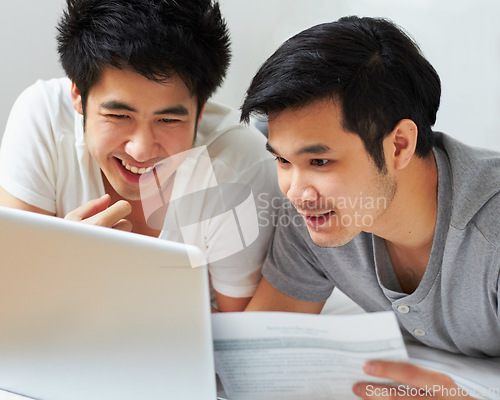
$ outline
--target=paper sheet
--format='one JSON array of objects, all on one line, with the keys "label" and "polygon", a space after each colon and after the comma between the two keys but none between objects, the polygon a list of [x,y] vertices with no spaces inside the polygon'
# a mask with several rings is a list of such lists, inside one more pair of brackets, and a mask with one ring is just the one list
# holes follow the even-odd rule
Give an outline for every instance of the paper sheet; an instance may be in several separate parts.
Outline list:
[{"label": "paper sheet", "polygon": [[260,399],[301,400],[307,398],[320,400],[351,399],[359,399],[352,392],[352,385],[359,381],[376,381],[376,379],[363,373],[362,367],[369,359],[381,359],[399,361],[407,361],[407,355],[403,340],[395,316],[391,312],[335,316],[268,312],[250,313],[224,313],[213,315],[213,329],[216,369],[221,379],[229,399],[234,400]]}]

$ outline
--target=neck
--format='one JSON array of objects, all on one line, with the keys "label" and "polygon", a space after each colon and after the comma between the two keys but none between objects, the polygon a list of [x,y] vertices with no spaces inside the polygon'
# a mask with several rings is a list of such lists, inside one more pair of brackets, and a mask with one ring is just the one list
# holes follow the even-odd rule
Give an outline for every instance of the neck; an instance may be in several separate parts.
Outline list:
[{"label": "neck", "polygon": [[397,180],[398,188],[394,199],[386,213],[382,215],[374,226],[372,233],[384,239],[396,274],[404,292],[411,293],[417,288],[425,272],[431,253],[437,217],[437,196],[438,178],[436,162],[433,155],[427,159],[415,159],[403,170],[398,172]]},{"label": "neck", "polygon": [[377,221],[370,232],[390,242],[394,247],[417,251],[432,244],[437,215],[437,193],[438,181],[437,168],[433,153],[429,158],[421,159],[415,157],[405,169],[397,172],[397,192],[392,203],[383,215]]}]

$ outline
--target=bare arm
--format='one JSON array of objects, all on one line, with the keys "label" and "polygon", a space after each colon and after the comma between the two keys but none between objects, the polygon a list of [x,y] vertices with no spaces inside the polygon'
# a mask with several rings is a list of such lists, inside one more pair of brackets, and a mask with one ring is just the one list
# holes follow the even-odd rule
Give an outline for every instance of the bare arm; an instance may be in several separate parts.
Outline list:
[{"label": "bare arm", "polygon": [[248,304],[252,297],[239,298],[226,296],[216,291],[215,292],[217,301],[218,309],[212,311],[227,312],[234,312],[243,311]]},{"label": "bare arm", "polygon": [[1,187],[0,188],[0,206],[4,206],[17,209],[34,212],[47,215],[55,215],[43,209],[36,207],[24,202],[13,196]]},{"label": "bare arm", "polygon": [[254,296],[244,311],[282,311],[291,312],[312,313],[319,314],[323,307],[324,302],[315,303],[298,300],[283,293],[276,289],[263,277]]}]

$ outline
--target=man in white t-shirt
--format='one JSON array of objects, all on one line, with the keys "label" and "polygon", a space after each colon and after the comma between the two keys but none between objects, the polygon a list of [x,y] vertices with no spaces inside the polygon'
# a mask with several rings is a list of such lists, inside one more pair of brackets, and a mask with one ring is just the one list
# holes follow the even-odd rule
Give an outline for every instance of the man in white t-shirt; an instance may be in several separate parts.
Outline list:
[{"label": "man in white t-shirt", "polygon": [[103,226],[196,245],[206,252],[212,284],[220,311],[243,310],[260,280],[260,270],[273,229],[269,219],[276,185],[271,160],[264,150],[265,138],[257,130],[239,125],[237,111],[208,100],[224,78],[230,60],[229,36],[217,3],[210,0],[177,2],[166,0],[144,0],[133,2],[69,1],[58,27],[58,49],[62,65],[68,78],[39,81],[23,92],[12,109],[0,150],[0,205],[8,206]]}]

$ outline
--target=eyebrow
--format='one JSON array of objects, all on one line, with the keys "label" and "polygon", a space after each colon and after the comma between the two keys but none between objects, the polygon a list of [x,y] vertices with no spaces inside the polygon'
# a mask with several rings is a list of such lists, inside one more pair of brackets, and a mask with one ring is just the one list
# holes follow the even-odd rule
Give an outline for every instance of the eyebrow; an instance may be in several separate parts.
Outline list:
[{"label": "eyebrow", "polygon": [[126,110],[132,112],[136,112],[138,111],[134,108],[122,102],[114,100],[110,100],[105,102],[101,104],[101,108],[104,108],[110,110]]},{"label": "eyebrow", "polygon": [[[185,106],[181,105],[173,105],[175,106],[170,106],[160,110],[153,113],[156,115],[170,115],[185,116],[189,115],[189,110]],[[136,108],[132,107],[129,105],[120,101],[114,100],[103,102],[100,107],[109,110],[124,110],[132,112],[139,112]]]},{"label": "eyebrow", "polygon": [[317,144],[315,145],[307,146],[301,149],[296,153],[297,155],[308,154],[313,154],[318,155],[326,153],[332,150],[328,146],[321,144]]},{"label": "eyebrow", "polygon": [[271,153],[278,154],[278,153],[267,141],[265,146],[267,151],[269,151]]},{"label": "eyebrow", "polygon": [[176,106],[167,107],[154,113],[156,115],[163,115],[165,114],[170,115],[185,116],[189,115],[189,111],[185,106],[181,105],[174,105]]},{"label": "eyebrow", "polygon": [[[332,151],[332,149],[328,146],[321,144],[317,144],[308,146],[302,148],[296,152],[296,155],[311,154],[315,155],[319,155]],[[267,141],[266,145],[266,149],[270,152],[275,154],[279,154]]]}]

